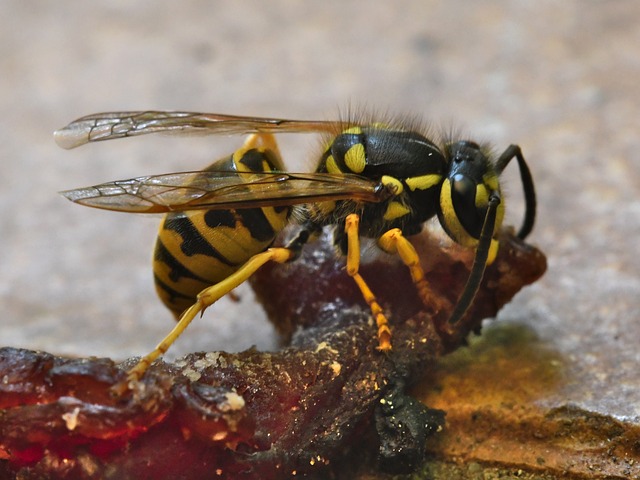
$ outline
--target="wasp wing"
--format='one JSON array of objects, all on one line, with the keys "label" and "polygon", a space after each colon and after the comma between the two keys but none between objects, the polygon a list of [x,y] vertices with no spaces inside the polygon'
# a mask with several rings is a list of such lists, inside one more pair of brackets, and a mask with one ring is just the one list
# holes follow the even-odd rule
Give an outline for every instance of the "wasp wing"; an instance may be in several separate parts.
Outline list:
[{"label": "wasp wing", "polygon": [[379,182],[353,174],[264,172],[239,173],[234,171],[195,171],[141,177],[61,192],[63,196],[76,203],[102,209],[138,213],[158,213],[202,209],[252,208],[266,206],[282,206],[334,200],[350,200],[375,203],[387,199],[393,193]]},{"label": "wasp wing", "polygon": [[78,119],[53,134],[58,145],[68,150],[87,143],[160,132],[186,134],[241,134],[263,132],[286,132],[290,133],[311,132],[334,132],[341,122],[329,121],[310,121],[255,117],[189,112],[153,111],[134,111],[130,112],[113,112],[90,115]]}]

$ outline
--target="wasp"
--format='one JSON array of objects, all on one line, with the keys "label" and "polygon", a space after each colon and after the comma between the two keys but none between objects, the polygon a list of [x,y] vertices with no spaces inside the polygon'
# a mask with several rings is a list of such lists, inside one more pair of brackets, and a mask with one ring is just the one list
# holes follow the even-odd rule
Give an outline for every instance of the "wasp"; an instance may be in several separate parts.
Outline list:
[{"label": "wasp", "polygon": [[[493,261],[499,248],[497,234],[504,218],[504,206],[498,177],[514,158],[518,163],[525,201],[525,216],[517,236],[524,239],[533,229],[536,211],[536,196],[531,172],[518,145],[511,145],[500,155],[494,155],[488,146],[464,139],[435,143],[415,121],[391,120],[383,123],[370,120],[309,121],[186,112],[143,111],[103,113],[82,117],[54,133],[58,145],[70,149],[87,143],[160,132],[186,134],[248,134],[243,146],[231,155],[215,162],[204,170],[145,176],[61,192],[68,200],[87,206],[134,213],[165,213],[156,244],[153,263],[156,288],[161,299],[179,320],[171,332],[127,373],[129,381],[139,380],[152,362],[163,354],[197,315],[252,276],[266,262],[294,262],[305,244],[315,239],[325,226],[333,227],[336,250],[346,257],[346,271],[354,280],[370,308],[377,325],[378,350],[385,352],[393,348],[387,316],[359,272],[360,237],[373,238],[384,252],[398,255],[407,267],[424,305],[436,309],[417,252],[407,238],[420,232],[425,222],[436,216],[445,232],[456,242],[476,251],[470,275],[449,320],[451,325],[461,320],[475,297],[487,265]],[[274,134],[285,133],[322,133],[326,139],[314,173],[293,173],[285,170]],[[297,222],[298,232],[283,248],[271,245],[286,225]]]}]

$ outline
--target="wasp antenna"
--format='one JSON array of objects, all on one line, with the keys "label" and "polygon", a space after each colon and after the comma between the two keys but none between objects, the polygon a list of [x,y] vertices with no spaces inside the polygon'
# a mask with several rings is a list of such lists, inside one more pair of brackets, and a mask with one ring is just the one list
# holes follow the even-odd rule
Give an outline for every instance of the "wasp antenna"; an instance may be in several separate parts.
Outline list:
[{"label": "wasp antenna", "polygon": [[497,208],[501,202],[500,198],[497,193],[493,193],[490,197],[488,207],[471,271],[464,289],[449,320],[449,324],[454,324],[460,321],[464,316],[471,305],[476,295],[483,277],[485,269],[496,221]]},{"label": "wasp antenna", "polygon": [[525,214],[523,222],[517,234],[520,239],[526,238],[532,230],[535,222],[537,201],[533,179],[531,173],[520,148],[518,145],[510,145],[502,154],[496,162],[496,170],[500,175],[513,158],[517,158],[525,199]]}]

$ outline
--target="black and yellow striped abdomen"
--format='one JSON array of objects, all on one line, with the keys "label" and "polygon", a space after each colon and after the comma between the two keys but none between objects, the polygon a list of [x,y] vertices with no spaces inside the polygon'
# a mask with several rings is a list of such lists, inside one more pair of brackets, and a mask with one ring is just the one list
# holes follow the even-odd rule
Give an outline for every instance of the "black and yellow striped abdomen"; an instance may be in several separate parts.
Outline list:
[{"label": "black and yellow striped abdomen", "polygon": [[[252,257],[268,248],[287,223],[290,207],[263,207],[257,208],[218,210],[194,210],[166,214],[160,228],[156,244],[153,261],[154,278],[157,292],[164,303],[176,316],[195,303],[197,295],[204,289],[221,281],[233,273]],[[237,171],[239,175],[247,175],[247,181],[251,178],[250,172],[282,170],[278,153],[268,148],[259,148],[256,144],[255,137],[251,137],[237,153],[213,163],[207,170]]]}]

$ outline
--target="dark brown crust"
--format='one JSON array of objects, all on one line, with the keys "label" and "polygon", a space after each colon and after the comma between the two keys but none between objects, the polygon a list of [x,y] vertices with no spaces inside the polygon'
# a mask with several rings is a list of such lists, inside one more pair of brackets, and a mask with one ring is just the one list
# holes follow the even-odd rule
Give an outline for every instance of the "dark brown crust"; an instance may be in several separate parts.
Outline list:
[{"label": "dark brown crust", "polygon": [[306,249],[302,259],[290,265],[265,267],[251,282],[272,320],[290,339],[290,346],[272,354],[250,350],[236,354],[220,352],[191,354],[175,364],[155,363],[136,389],[117,399],[110,394],[110,387],[124,378],[124,366],[105,359],[65,359],[45,353],[6,348],[0,350],[0,474],[10,479],[19,473],[21,478],[162,478],[287,478],[293,473],[327,475],[352,448],[374,455],[380,444],[390,440],[377,436],[372,417],[382,396],[403,397],[403,386],[432,365],[437,357],[461,344],[470,330],[478,330],[482,319],[493,315],[523,286],[537,280],[547,268],[543,254],[505,233],[498,258],[488,271],[471,313],[459,325],[447,326],[448,315],[465,281],[470,261],[468,253],[458,247],[440,248],[426,235],[414,242],[425,260],[435,297],[441,300],[440,312],[424,312],[405,267],[383,258],[362,267],[362,272],[391,316],[393,350],[388,356],[376,350],[375,328],[369,324],[369,311],[326,240]]}]

